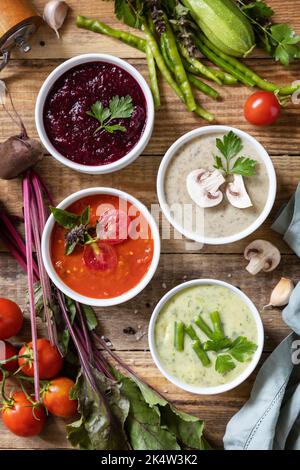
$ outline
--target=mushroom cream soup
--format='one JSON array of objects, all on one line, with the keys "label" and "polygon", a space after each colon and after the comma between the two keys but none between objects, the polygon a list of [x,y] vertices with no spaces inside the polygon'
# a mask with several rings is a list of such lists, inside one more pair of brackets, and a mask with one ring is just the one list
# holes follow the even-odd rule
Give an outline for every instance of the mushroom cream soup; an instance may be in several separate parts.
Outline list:
[{"label": "mushroom cream soup", "polygon": [[[186,327],[192,325],[202,345],[209,339],[193,321],[199,316],[211,327],[211,313],[218,310],[224,334],[233,341],[239,337],[245,337],[253,343],[257,344],[257,329],[255,320],[249,308],[238,295],[226,287],[213,285],[199,285],[182,290],[167,302],[158,315],[155,325],[155,346],[162,366],[169,374],[183,383],[200,387],[213,387],[230,382],[241,374],[251,363],[252,354],[243,363],[233,358],[235,368],[223,374],[216,371],[215,368],[217,353],[210,351],[205,352],[210,360],[209,366],[204,366],[193,348],[193,342],[186,333],[184,337],[184,351],[178,351],[174,346],[174,324],[182,321]],[[218,355],[227,353],[221,350]]]},{"label": "mushroom cream soup", "polygon": [[[216,146],[216,139],[225,137],[223,133],[214,133],[212,134],[199,136],[181,146],[179,150],[175,153],[166,170],[164,186],[166,201],[172,212],[175,222],[186,229],[209,238],[220,238],[235,235],[246,229],[255,222],[262,212],[267,202],[269,187],[269,179],[266,167],[262,159],[254,147],[242,138],[243,150],[232,160],[232,165],[241,156],[249,157],[257,162],[255,175],[243,178],[246,189],[253,206],[243,209],[234,207],[229,201],[225,193],[226,183],[220,187],[224,196],[222,202],[216,206],[202,209],[193,201],[188,192],[186,181],[189,174],[195,170],[202,169],[214,171],[214,156],[222,156]],[[199,222],[199,211],[201,211],[203,222],[194,226],[197,218]],[[171,207],[178,207],[178,205],[183,208],[184,220],[180,209],[173,211]],[[227,183],[232,180],[232,176],[228,176]]]}]

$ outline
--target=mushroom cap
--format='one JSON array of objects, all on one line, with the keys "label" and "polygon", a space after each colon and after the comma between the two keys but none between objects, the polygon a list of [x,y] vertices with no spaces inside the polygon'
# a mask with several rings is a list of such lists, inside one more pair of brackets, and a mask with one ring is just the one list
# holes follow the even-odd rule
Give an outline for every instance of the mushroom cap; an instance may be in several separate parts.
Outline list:
[{"label": "mushroom cap", "polygon": [[244,254],[245,260],[251,261],[246,268],[251,274],[257,274],[261,269],[265,272],[269,272],[274,270],[279,264],[281,259],[281,255],[279,250],[271,243],[265,240],[258,239],[249,244],[245,249]]}]

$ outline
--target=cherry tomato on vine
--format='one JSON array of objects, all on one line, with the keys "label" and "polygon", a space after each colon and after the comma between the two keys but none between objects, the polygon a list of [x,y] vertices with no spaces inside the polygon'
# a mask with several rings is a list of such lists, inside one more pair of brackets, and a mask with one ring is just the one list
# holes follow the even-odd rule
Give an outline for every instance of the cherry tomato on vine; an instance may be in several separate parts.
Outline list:
[{"label": "cherry tomato on vine", "polygon": [[[55,376],[59,373],[62,368],[63,364],[63,360],[58,350],[55,346],[52,346],[49,340],[43,338],[37,340],[37,344],[38,358],[40,379],[49,379]],[[22,347],[19,352],[19,356],[18,361],[19,367],[22,367],[22,373],[33,378],[34,374],[32,341]],[[29,356],[27,357],[21,357],[23,356]]]},{"label": "cherry tomato on vine", "polygon": [[9,430],[15,434],[22,437],[28,437],[40,434],[45,424],[46,416],[44,409],[41,404],[33,405],[31,402],[21,390],[13,394],[4,404],[2,410],[2,418],[4,423]]},{"label": "cherry tomato on vine", "polygon": [[266,91],[258,91],[251,95],[246,101],[244,107],[244,113],[246,120],[250,123],[254,125],[261,126],[265,126],[273,124],[279,117],[281,113],[281,107],[279,102],[277,98],[274,93]]},{"label": "cherry tomato on vine", "polygon": [[48,385],[47,384],[43,393],[43,402],[47,410],[55,416],[64,418],[68,418],[74,416],[77,411],[78,401],[76,398],[75,400],[70,398],[70,393],[75,386],[75,383],[71,379],[64,377],[60,377],[51,380]]},{"label": "cherry tomato on vine", "polygon": [[128,232],[131,221],[125,211],[114,209],[107,209],[100,217],[98,223],[97,230],[97,234],[100,240],[105,241],[111,244],[118,244],[124,242],[129,236]]},{"label": "cherry tomato on vine", "polygon": [[[2,361],[6,361],[6,360],[18,355],[18,351],[13,345],[8,342],[0,340],[0,362]],[[5,364],[1,365],[0,366],[3,369],[11,373],[14,373],[18,368],[18,361],[19,360],[15,359],[14,360],[6,362]],[[3,375],[0,369],[0,381],[2,380],[3,376]]]},{"label": "cherry tomato on vine", "polygon": [[7,339],[18,334],[23,324],[23,315],[21,310],[18,305],[14,302],[8,299],[4,298],[0,298],[0,340]]}]

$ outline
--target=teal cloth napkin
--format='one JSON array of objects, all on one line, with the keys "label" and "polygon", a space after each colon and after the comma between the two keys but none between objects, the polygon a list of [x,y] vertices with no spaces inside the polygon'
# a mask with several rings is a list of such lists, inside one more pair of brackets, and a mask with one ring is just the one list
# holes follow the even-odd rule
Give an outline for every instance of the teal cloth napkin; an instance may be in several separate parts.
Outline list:
[{"label": "teal cloth napkin", "polygon": [[[225,450],[300,450],[300,284],[299,282],[292,294],[289,304],[283,311],[282,315],[285,322],[293,331],[275,350],[264,363],[258,374],[252,390],[250,398],[240,411],[228,423],[224,439]],[[284,239],[300,258],[300,183],[295,194],[282,210],[272,227],[276,231],[283,235]]]},{"label": "teal cloth napkin", "polygon": [[300,257],[300,183],[299,183],[295,194],[288,203],[287,205],[283,207],[279,215],[273,224],[271,228],[283,236],[283,238],[286,242],[296,254]]}]

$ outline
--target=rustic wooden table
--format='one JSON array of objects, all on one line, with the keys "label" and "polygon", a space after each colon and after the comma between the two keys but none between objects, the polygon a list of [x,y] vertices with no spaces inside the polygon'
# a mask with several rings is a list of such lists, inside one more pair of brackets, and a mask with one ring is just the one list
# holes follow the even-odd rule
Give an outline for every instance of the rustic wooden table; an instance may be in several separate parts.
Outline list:
[{"label": "rustic wooden table", "polygon": [[[300,141],[299,106],[290,106],[285,109],[279,123],[272,127],[259,129],[247,125],[243,117],[243,102],[252,91],[242,86],[221,88],[223,103],[213,102],[202,95],[201,100],[208,109],[215,113],[218,123],[236,126],[251,133],[266,147],[272,157],[278,175],[278,192],[275,206],[269,219],[250,239],[264,238],[273,242],[281,249],[283,257],[279,268],[272,273],[252,277],[245,270],[245,263],[242,253],[249,239],[223,247],[206,246],[200,251],[186,252],[184,240],[163,241],[159,268],[151,284],[135,299],[119,307],[98,310],[101,332],[110,339],[120,354],[138,373],[161,391],[181,409],[199,416],[206,421],[206,435],[213,445],[222,446],[222,439],[227,422],[234,413],[238,411],[247,399],[254,379],[253,374],[248,381],[231,392],[218,396],[201,397],[183,392],[165,380],[153,363],[148,349],[147,330],[149,319],[154,306],[165,292],[185,280],[204,277],[222,279],[240,287],[254,302],[261,313],[265,328],[266,339],[262,361],[289,332],[281,319],[281,310],[263,310],[272,288],[282,275],[298,280],[300,276],[299,260],[269,227],[279,207],[291,196],[300,178]],[[71,10],[66,23],[61,31],[62,37],[60,41],[47,27],[42,27],[34,39],[32,51],[27,55],[15,54],[10,64],[1,75],[11,90],[16,107],[21,114],[31,136],[37,136],[34,120],[35,100],[41,85],[49,73],[62,61],[77,54],[92,52],[110,53],[126,59],[147,78],[146,60],[141,53],[114,40],[75,28],[75,14],[100,18],[110,25],[117,26],[113,12],[113,2],[68,0]],[[157,202],[156,191],[156,174],[162,157],[169,146],[182,134],[205,123],[187,112],[166,84],[162,83],[162,109],[157,112],[154,132],[151,140],[143,155],[127,168],[114,174],[96,177],[76,173],[59,164],[50,156],[46,156],[37,169],[46,178],[57,203],[71,193],[80,189],[98,185],[115,187],[129,192],[147,205]],[[30,439],[21,439],[13,435],[0,424],[0,449],[17,448],[68,448],[63,421],[50,419],[42,436]],[[0,258],[0,296],[10,297],[25,308],[26,277],[2,246]],[[248,60],[249,64],[265,77],[279,83],[290,82],[299,78],[299,63],[293,65],[287,70],[261,54]],[[278,14],[278,20],[291,23],[300,33],[300,0],[267,0]],[[20,180],[0,182],[0,199],[12,214],[21,214],[21,189]],[[17,131],[2,110],[0,114],[0,139],[3,140]],[[27,320],[19,341],[29,340],[29,321]],[[46,0],[34,0],[35,5],[41,13]],[[136,331],[135,335],[124,334],[124,329],[130,326]]]}]

